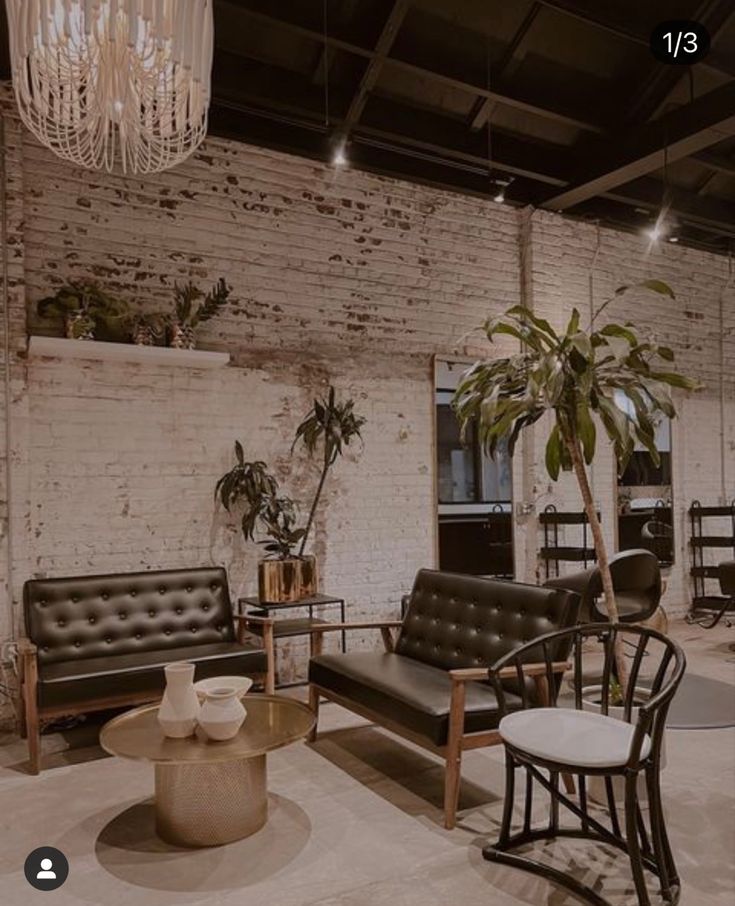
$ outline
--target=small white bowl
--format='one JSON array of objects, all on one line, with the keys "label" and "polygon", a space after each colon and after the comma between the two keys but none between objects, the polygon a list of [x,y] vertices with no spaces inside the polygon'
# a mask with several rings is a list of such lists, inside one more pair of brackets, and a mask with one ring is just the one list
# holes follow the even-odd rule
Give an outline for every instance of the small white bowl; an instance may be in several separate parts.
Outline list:
[{"label": "small white bowl", "polygon": [[207,693],[225,687],[229,687],[234,689],[238,698],[242,699],[254,684],[252,678],[241,676],[216,676],[202,679],[194,683],[194,688],[200,701],[204,701]]}]

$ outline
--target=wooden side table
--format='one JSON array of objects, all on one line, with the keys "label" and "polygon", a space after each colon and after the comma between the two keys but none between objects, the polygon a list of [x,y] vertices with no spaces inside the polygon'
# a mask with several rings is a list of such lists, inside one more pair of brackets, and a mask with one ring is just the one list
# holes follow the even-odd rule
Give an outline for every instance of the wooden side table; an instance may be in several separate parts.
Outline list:
[{"label": "wooden side table", "polygon": [[[256,596],[238,598],[239,613],[254,616],[269,616],[285,611],[290,611],[302,608],[308,610],[308,616],[299,617],[287,616],[276,619],[274,623],[274,644],[277,639],[282,638],[311,635],[311,631],[315,626],[326,625],[328,621],[314,616],[314,609],[321,606],[332,606],[339,607],[340,621],[343,625],[346,621],[346,605],[345,598],[323,594],[318,594],[293,602],[263,602]],[[346,650],[346,630],[341,630],[341,650],[343,654]],[[277,688],[303,685],[302,681],[297,683],[278,684]],[[258,632],[257,626],[253,625],[248,631]]]}]

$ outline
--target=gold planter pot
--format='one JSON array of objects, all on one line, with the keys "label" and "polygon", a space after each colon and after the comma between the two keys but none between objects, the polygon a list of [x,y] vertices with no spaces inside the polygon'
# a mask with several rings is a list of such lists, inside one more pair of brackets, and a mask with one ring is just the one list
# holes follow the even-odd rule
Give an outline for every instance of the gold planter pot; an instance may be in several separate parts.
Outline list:
[{"label": "gold planter pot", "polygon": [[318,585],[318,577],[317,562],[314,556],[307,555],[303,557],[293,557],[285,559],[264,559],[259,562],[258,571],[259,599],[265,603],[284,603],[297,601],[316,594]]}]

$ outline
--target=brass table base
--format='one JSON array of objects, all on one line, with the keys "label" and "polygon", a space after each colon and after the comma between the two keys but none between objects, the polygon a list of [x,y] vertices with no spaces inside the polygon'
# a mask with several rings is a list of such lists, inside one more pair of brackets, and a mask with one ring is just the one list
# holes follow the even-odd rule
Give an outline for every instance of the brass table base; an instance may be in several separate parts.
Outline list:
[{"label": "brass table base", "polygon": [[217,846],[243,838],[257,832],[267,821],[266,755],[262,755],[234,761],[206,764],[155,764],[155,794],[156,828],[161,838],[172,844],[194,847]]}]

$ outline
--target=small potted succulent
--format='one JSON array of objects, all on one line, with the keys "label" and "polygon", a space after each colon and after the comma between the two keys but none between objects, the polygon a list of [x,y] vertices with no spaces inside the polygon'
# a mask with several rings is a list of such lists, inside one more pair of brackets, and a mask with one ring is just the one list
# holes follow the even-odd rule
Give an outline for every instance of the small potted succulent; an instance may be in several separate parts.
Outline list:
[{"label": "small potted succulent", "polygon": [[65,336],[70,339],[92,340],[96,338],[111,339],[119,332],[120,326],[127,314],[127,304],[103,291],[96,283],[88,281],[71,281],[58,289],[55,294],[41,299],[37,305],[37,313],[42,318],[63,319]]},{"label": "small potted succulent", "polygon": [[182,285],[175,284],[173,312],[171,318],[171,333],[170,344],[172,348],[194,349],[196,341],[195,335],[196,327],[202,322],[209,320],[219,313],[228,302],[232,290],[222,277],[207,294],[190,281]]},{"label": "small potted succulent", "polygon": [[137,312],[130,320],[130,336],[134,345],[145,346],[155,346],[164,335],[168,321],[165,315],[158,313]]},{"label": "small potted succulent", "polygon": [[297,601],[316,592],[317,579],[314,559],[293,554],[293,549],[305,535],[305,529],[296,527],[297,509],[293,499],[279,494],[278,481],[269,471],[265,461],[245,461],[242,443],[235,441],[236,462],[233,468],[220,478],[215,489],[215,496],[230,513],[233,506],[240,506],[242,531],[246,540],[255,540],[256,530],[265,537],[259,542],[270,555],[258,562],[259,597],[261,601],[272,602]]}]

